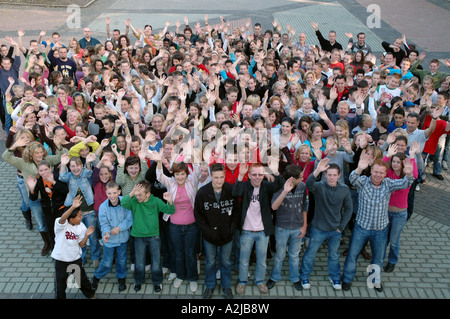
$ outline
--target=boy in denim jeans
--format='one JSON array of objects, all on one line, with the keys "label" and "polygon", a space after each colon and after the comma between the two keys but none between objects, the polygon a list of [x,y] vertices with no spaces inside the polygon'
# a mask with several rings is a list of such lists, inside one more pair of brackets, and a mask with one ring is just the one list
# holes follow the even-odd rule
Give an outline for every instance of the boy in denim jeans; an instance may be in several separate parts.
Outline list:
[{"label": "boy in denim jeans", "polygon": [[120,188],[116,182],[111,181],[106,184],[106,192],[108,199],[101,204],[99,210],[99,221],[103,239],[103,257],[99,266],[95,271],[92,280],[93,289],[97,289],[99,280],[111,271],[114,258],[114,252],[116,252],[116,273],[119,284],[119,292],[126,289],[125,281],[127,273],[126,262],[127,264],[127,245],[130,235],[130,229],[133,223],[133,219],[132,212],[120,205],[123,197],[120,194]]},{"label": "boy in denim jeans", "polygon": [[136,263],[134,275],[135,279],[134,291],[138,292],[145,280],[145,271],[146,251],[148,250],[151,256],[151,277],[153,282],[155,294],[161,292],[163,276],[162,276],[161,253],[161,242],[159,234],[159,214],[173,214],[176,210],[169,193],[164,193],[163,198],[166,200],[167,204],[160,199],[151,194],[151,187],[149,181],[140,181],[133,189],[131,193],[122,199],[121,204],[124,208],[131,210],[133,215],[133,226],[130,235],[134,237],[134,242]]}]

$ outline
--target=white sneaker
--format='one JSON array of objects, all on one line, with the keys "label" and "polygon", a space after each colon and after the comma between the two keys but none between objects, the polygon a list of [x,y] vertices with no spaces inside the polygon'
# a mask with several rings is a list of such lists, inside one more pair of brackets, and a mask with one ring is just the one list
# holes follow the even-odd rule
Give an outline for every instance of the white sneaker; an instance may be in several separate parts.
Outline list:
[{"label": "white sneaker", "polygon": [[415,191],[420,191],[420,187],[418,183],[416,187],[415,186]]},{"label": "white sneaker", "polygon": [[173,284],[174,288],[179,288],[181,285],[183,281],[184,280],[182,280],[178,278],[175,279]]},{"label": "white sneaker", "polygon": [[334,289],[336,290],[340,290],[342,289],[341,282],[338,280],[333,280],[330,278],[329,277],[330,282],[331,282]]},{"label": "white sneaker", "polygon": [[172,281],[173,280],[177,277],[176,273],[170,273],[168,277],[168,281]]},{"label": "white sneaker", "polygon": [[198,287],[198,285],[196,281],[191,281],[193,282],[189,282],[189,286],[192,293],[193,292],[195,293],[197,291]]},{"label": "white sneaker", "polygon": [[216,274],[216,278],[218,281],[221,277],[221,271],[219,270],[217,270]]}]

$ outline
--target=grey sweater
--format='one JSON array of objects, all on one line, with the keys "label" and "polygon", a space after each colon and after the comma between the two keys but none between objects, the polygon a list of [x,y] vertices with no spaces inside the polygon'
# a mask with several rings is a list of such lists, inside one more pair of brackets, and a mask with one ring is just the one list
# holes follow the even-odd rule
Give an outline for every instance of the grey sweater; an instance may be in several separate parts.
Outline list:
[{"label": "grey sweater", "polygon": [[[353,163],[354,152],[353,151],[350,155],[344,151],[337,151],[335,156],[333,157],[327,156],[323,157],[329,159],[329,164],[333,163],[338,165],[340,168],[340,172],[341,172],[339,180],[340,183],[345,184],[344,163]],[[322,181],[326,181],[326,179],[325,174],[322,174]],[[315,167],[316,169],[320,161],[316,160],[315,163]]]},{"label": "grey sweater", "polygon": [[[303,216],[303,212],[307,212],[306,201],[306,186],[303,182],[296,186],[294,190],[288,193],[279,207],[276,212],[276,226],[282,228],[291,230],[302,227],[304,223]],[[283,188],[273,195],[272,204],[279,197],[283,190]]]},{"label": "grey sweater", "polygon": [[309,191],[313,193],[316,201],[314,215],[311,225],[316,228],[322,231],[334,231],[338,229],[342,232],[350,219],[353,211],[353,205],[349,189],[347,185],[339,183],[334,187],[329,186],[326,181],[318,181],[313,174],[310,174],[306,182],[306,185]]}]

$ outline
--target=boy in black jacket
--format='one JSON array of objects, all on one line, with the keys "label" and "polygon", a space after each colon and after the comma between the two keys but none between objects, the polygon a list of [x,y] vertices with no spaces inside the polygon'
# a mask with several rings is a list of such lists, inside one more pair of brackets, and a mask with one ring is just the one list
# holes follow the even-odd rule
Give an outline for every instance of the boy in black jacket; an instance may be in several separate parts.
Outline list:
[{"label": "boy in black jacket", "polygon": [[194,207],[194,213],[195,219],[202,233],[204,241],[204,248],[206,257],[205,268],[205,283],[206,287],[203,297],[207,299],[211,298],[216,284],[216,254],[220,257],[221,284],[225,298],[230,299],[233,297],[230,287],[231,281],[231,255],[233,234],[240,220],[240,213],[238,209],[238,199],[232,195],[232,185],[225,182],[225,168],[223,164],[215,163],[210,166],[211,182],[199,189],[196,195]]},{"label": "boy in black jacket", "polygon": [[[244,294],[246,285],[248,280],[248,271],[250,255],[253,245],[255,245],[256,257],[256,263],[254,279],[254,284],[258,286],[260,293],[268,293],[268,288],[264,282],[267,265],[266,266],[267,249],[270,235],[274,233],[274,227],[272,219],[271,204],[270,200],[274,193],[275,193],[284,186],[284,179],[279,175],[278,168],[278,162],[274,161],[268,167],[271,173],[275,176],[273,182],[264,180],[265,172],[265,168],[261,163],[243,164],[240,165],[239,176],[233,187],[233,196],[241,196],[242,204],[242,212],[239,226],[241,231],[240,242],[239,275],[239,281],[236,287],[236,293],[241,295]],[[243,179],[248,170],[248,181],[243,182]]]}]

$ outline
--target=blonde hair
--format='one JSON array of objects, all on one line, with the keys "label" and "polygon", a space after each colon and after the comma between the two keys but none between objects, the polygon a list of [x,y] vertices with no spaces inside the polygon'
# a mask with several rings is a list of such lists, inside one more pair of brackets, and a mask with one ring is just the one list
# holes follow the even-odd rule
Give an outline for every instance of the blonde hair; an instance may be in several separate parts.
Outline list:
[{"label": "blonde hair", "polygon": [[261,99],[259,95],[255,94],[252,94],[248,96],[246,102],[252,105],[253,107],[253,109],[257,109],[261,104]]},{"label": "blonde hair", "polygon": [[46,104],[50,106],[53,105],[58,106],[59,104],[59,102],[57,96],[53,95],[49,95],[46,100]]},{"label": "blonde hair", "polygon": [[[22,136],[23,135],[27,135],[31,142],[33,142],[35,139],[35,137],[31,131],[27,129],[21,128],[23,129],[19,129],[14,136],[13,143],[14,143],[19,140]],[[27,147],[25,146],[17,149],[21,152]]]},{"label": "blonde hair", "polygon": [[[343,119],[338,119],[340,120],[336,121],[335,127],[340,127],[344,130],[346,139],[347,137],[348,139],[350,134],[349,130],[349,126],[347,120]],[[336,133],[335,134],[336,136]]]},{"label": "blonde hair", "polygon": [[298,163],[300,160],[300,153],[305,149],[307,149],[309,151],[310,155],[309,160],[312,158],[312,154],[310,146],[306,144],[301,144],[298,148],[295,153],[295,159]]},{"label": "blonde hair", "polygon": [[23,158],[25,162],[32,163],[33,163],[33,156],[36,151],[36,150],[41,149],[43,150],[44,154],[43,156],[44,158],[48,156],[48,152],[47,151],[41,143],[36,141],[32,141],[27,147],[26,146],[23,152],[22,157]]}]

